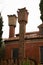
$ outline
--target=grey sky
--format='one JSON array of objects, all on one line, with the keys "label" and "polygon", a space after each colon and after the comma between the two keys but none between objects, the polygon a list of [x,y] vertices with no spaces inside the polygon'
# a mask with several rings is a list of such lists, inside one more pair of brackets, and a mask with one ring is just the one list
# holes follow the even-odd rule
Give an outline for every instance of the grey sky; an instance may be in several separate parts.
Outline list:
[{"label": "grey sky", "polygon": [[[29,14],[28,19],[28,23],[26,27],[26,32],[37,31],[35,30],[39,31],[38,30],[37,26],[40,24],[41,24],[40,16],[39,5],[40,0],[0,0],[0,11],[2,11],[3,21],[4,21],[3,25],[4,25],[3,29],[4,33],[3,31],[3,37],[6,38],[9,36],[9,32],[8,21],[7,15],[14,14],[18,15],[17,14],[18,7],[19,8],[27,7],[25,8],[28,10]],[[16,32],[14,33],[19,33],[19,26],[17,22]]]}]

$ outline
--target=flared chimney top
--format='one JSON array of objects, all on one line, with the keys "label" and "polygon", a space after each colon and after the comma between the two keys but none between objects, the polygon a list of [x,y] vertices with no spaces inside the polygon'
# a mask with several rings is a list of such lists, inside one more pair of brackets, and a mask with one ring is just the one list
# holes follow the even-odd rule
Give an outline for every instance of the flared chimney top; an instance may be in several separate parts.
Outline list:
[{"label": "flared chimney top", "polygon": [[18,12],[18,22],[22,21],[26,21],[27,24],[28,18],[28,13],[26,9],[27,8],[21,8],[23,9],[18,9],[17,14]]},{"label": "flared chimney top", "polygon": [[17,16],[15,15],[8,15],[9,25],[13,26],[17,26],[16,25]]}]

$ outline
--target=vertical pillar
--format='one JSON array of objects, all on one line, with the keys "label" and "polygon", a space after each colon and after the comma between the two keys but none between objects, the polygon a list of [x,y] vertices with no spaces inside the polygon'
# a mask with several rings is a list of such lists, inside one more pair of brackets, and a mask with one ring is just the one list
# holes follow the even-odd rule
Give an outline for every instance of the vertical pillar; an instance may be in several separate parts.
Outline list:
[{"label": "vertical pillar", "polygon": [[27,8],[21,8],[23,9],[18,9],[18,16],[19,28],[19,58],[22,59],[24,58],[24,52],[25,54],[24,47],[25,49],[24,45],[24,41],[26,41],[24,39],[26,27],[26,25],[28,18],[28,13],[26,9]]},{"label": "vertical pillar", "polygon": [[9,25],[9,38],[12,37],[14,37],[15,33],[16,22],[17,18],[16,15],[8,15]]}]

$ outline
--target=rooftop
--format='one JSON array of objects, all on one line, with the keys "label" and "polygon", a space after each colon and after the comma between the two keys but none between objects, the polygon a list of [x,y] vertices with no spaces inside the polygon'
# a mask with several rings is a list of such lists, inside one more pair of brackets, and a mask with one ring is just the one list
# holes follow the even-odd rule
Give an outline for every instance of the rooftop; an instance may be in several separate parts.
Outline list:
[{"label": "rooftop", "polygon": [[[28,38],[28,40],[31,39],[43,39],[43,35],[39,35],[38,32],[29,32],[31,33],[26,33],[24,38],[27,40]],[[19,40],[19,34],[16,34],[16,37],[12,37],[7,39],[4,40],[6,41],[14,41],[12,40],[16,41]]]}]

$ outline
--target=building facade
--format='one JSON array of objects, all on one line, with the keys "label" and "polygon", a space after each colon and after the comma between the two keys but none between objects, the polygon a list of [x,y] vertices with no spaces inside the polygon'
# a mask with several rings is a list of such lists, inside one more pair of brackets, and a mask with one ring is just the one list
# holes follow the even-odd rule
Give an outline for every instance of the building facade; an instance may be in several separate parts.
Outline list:
[{"label": "building facade", "polygon": [[[8,15],[9,25],[9,38],[7,39],[5,39],[4,43],[5,41],[5,57],[6,59],[13,58],[15,59],[20,58],[20,59],[28,57],[29,58],[33,59],[38,63],[43,63],[43,22],[42,24],[38,26],[39,30],[39,31],[34,32],[26,33],[26,25],[28,21],[28,14],[29,14],[27,10],[25,9],[27,8],[21,8],[23,9],[18,9],[17,14],[18,12],[18,17],[15,16],[17,15]],[[17,18],[18,18],[19,28],[19,34],[16,34],[15,36],[15,30]]]}]

